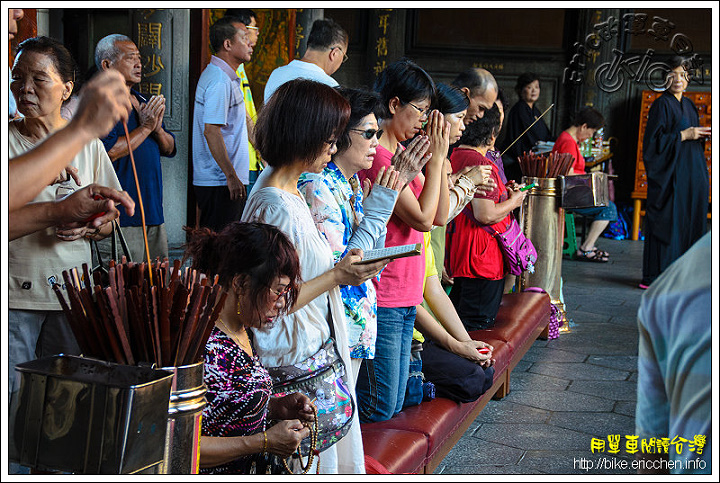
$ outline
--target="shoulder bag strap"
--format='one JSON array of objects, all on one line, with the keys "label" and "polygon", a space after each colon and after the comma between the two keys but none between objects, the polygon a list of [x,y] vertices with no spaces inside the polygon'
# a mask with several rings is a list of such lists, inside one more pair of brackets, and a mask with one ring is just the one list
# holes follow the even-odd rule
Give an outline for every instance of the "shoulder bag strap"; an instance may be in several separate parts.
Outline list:
[{"label": "shoulder bag strap", "polygon": [[496,237],[502,234],[495,229],[488,225],[480,224],[474,216],[474,214],[469,206],[467,206],[460,212],[467,217],[474,223],[492,236]]}]

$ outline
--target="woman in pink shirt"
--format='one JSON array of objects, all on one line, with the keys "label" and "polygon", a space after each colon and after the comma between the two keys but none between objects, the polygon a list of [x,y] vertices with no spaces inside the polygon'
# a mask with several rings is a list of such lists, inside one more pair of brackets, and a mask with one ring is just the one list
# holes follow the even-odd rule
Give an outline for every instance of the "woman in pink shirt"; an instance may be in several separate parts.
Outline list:
[{"label": "woman in pink shirt", "polygon": [[[418,135],[426,136],[421,131],[425,123],[432,155],[425,168],[425,174],[410,175],[405,181],[409,185],[401,192],[387,227],[386,247],[424,242],[422,232],[429,231],[433,225],[444,225],[448,211],[448,191],[444,162],[449,145],[449,125],[438,111],[429,112],[435,93],[435,86],[429,75],[412,61],[404,59],[393,63],[380,73],[373,89],[380,94],[383,102],[383,109],[380,127],[384,131],[371,168],[358,173],[361,179],[368,178],[374,180],[380,168],[389,166],[394,152],[403,149],[400,143]],[[379,280],[374,281],[377,293],[377,336],[375,358],[364,360],[361,366],[357,386],[360,419],[364,422],[389,420],[403,408],[409,368],[410,349],[417,305],[423,300],[424,256],[396,259],[386,267]]]}]

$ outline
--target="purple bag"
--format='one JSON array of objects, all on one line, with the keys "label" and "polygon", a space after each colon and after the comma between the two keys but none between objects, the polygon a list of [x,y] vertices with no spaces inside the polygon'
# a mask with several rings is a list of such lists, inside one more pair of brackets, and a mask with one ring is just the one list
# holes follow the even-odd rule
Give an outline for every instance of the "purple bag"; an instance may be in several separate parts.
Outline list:
[{"label": "purple bag", "polygon": [[516,276],[521,275],[525,270],[530,273],[534,273],[534,265],[537,260],[537,252],[531,241],[523,234],[519,224],[513,216],[510,223],[504,232],[501,233],[489,226],[485,225],[480,226],[497,239],[504,257],[509,273]]}]

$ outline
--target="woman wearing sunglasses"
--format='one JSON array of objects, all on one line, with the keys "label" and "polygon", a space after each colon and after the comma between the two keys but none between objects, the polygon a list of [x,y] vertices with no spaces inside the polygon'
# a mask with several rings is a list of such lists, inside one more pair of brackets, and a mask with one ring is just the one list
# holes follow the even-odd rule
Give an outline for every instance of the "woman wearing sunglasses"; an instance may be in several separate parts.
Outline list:
[{"label": "woman wearing sunglasses", "polygon": [[[399,192],[409,180],[415,177],[420,167],[430,156],[425,154],[430,144],[426,137],[418,136],[406,150],[396,153],[389,168],[381,168],[371,189],[369,179],[361,188],[357,172],[371,167],[383,131],[378,129],[377,115],[380,107],[380,99],[376,93],[359,89],[339,88],[338,92],[350,103],[351,112],[347,126],[337,139],[337,151],[332,157],[332,161],[319,173],[306,172],[299,178],[298,187],[307,202],[318,230],[328,242],[338,263],[353,247],[365,250],[384,247],[386,224],[391,215]],[[367,280],[358,286],[341,285],[340,290],[345,311],[349,347],[353,371],[356,377],[362,360],[374,358],[377,327],[377,305],[375,289],[371,281]]]}]

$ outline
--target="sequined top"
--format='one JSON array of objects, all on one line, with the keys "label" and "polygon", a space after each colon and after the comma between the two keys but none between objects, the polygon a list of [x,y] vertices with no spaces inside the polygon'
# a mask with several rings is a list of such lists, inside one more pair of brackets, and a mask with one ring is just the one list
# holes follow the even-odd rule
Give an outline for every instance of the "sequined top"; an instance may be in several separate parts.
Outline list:
[{"label": "sequined top", "polygon": [[[202,415],[202,435],[222,437],[243,436],[253,435],[266,429],[266,420],[272,384],[270,377],[257,356],[251,357],[218,328],[214,327],[206,346],[204,372],[204,381],[207,387],[206,399],[207,403]],[[254,455],[247,455],[227,464],[209,468],[201,468],[200,472],[204,474],[249,473]]]}]

